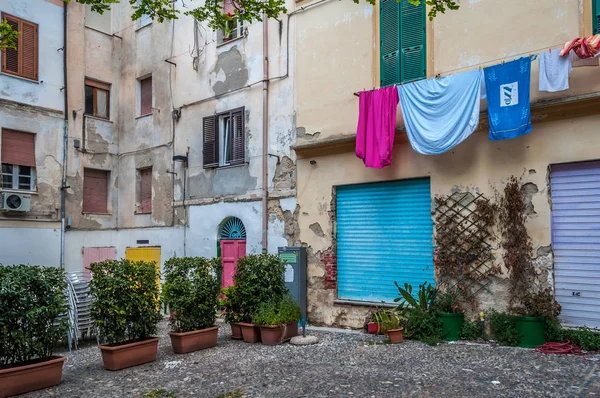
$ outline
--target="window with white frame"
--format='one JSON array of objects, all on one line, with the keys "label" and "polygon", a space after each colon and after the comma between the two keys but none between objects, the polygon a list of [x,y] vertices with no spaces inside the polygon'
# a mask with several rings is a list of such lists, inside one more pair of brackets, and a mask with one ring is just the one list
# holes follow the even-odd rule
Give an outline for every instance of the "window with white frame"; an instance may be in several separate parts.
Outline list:
[{"label": "window with white frame", "polygon": [[21,132],[8,129],[2,129],[1,134],[1,150],[0,154],[1,168],[1,173],[0,186],[2,189],[36,191],[35,139],[35,135],[30,133]]},{"label": "window with white frame", "polygon": [[[152,23],[152,19],[150,15],[145,14],[141,14],[143,15],[137,20],[137,29],[139,29],[148,25]],[[140,7],[141,0],[137,0],[136,2],[136,6]]]},{"label": "window with white frame", "polygon": [[235,0],[223,0],[223,14],[229,15],[230,19],[226,23],[226,29],[218,29],[217,45],[221,45],[240,38],[244,36],[244,25],[242,20],[238,18],[236,14],[240,12],[240,7]]}]

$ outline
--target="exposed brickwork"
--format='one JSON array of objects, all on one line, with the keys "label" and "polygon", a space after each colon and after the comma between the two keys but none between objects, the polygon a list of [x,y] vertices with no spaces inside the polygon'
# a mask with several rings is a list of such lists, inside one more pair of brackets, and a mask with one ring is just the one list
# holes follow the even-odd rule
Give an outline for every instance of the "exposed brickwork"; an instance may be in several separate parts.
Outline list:
[{"label": "exposed brickwork", "polygon": [[331,229],[331,240],[332,244],[330,248],[321,253],[321,261],[325,269],[324,282],[325,289],[334,290],[337,288],[337,251],[336,230],[335,226],[336,220],[336,200],[335,189],[332,193],[332,199],[330,205],[330,209],[329,213]]}]

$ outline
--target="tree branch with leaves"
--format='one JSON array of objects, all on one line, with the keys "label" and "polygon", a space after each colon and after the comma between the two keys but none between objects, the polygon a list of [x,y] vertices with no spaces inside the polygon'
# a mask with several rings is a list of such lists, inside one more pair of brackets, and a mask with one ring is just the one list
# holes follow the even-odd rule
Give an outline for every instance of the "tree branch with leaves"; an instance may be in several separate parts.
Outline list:
[{"label": "tree branch with leaves", "polygon": [[[284,0],[224,0],[231,3],[233,11],[225,14],[223,10],[223,0],[206,0],[203,5],[183,11],[184,15],[192,17],[201,22],[205,22],[210,29],[227,31],[231,20],[243,21],[249,24],[258,21],[262,21],[263,14],[270,18],[277,18],[281,15],[287,13]],[[102,14],[110,9],[111,5],[127,1],[132,6],[133,12],[131,19],[135,21],[145,16],[160,23],[166,21],[178,19],[181,11],[173,7],[174,0],[74,0],[78,3],[90,5],[92,11]],[[396,0],[397,2],[406,1],[416,6],[424,2],[429,8],[429,19],[433,20],[439,13],[444,13],[448,10],[455,10],[459,8],[458,0]],[[3,20],[0,24],[0,50],[8,48],[15,48],[17,33]],[[196,0],[181,0],[184,6]],[[376,0],[365,0],[370,4],[375,5]],[[364,0],[351,0],[357,4]],[[62,0],[67,4],[72,0]]]}]

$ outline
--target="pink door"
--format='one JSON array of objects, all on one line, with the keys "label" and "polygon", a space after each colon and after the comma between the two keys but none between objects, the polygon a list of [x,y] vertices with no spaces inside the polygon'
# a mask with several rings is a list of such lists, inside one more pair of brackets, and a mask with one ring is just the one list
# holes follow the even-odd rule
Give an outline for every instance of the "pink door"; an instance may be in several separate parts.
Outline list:
[{"label": "pink door", "polygon": [[107,260],[114,260],[116,256],[116,251],[115,247],[90,247],[86,248],[83,248],[83,260],[84,264],[83,269],[84,275],[84,279],[89,280],[90,276],[89,271],[89,267],[92,263],[99,262]]},{"label": "pink door", "polygon": [[221,252],[223,268],[222,279],[222,287],[225,287],[233,285],[233,277],[235,273],[238,260],[246,255],[246,240],[221,240]]}]

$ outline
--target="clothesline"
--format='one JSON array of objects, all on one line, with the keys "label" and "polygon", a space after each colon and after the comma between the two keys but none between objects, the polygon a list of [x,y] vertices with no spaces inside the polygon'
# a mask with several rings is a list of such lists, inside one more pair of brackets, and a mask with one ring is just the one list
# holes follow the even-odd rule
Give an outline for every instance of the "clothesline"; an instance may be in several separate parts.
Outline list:
[{"label": "clothesline", "polygon": [[[455,74],[454,72],[461,71],[467,71],[477,69],[481,69],[483,65],[490,66],[501,60],[501,63],[503,63],[507,60],[513,61],[525,55],[536,56],[546,51],[546,50],[551,51],[554,49],[562,48],[565,43],[561,43],[548,47],[540,48],[517,54],[515,54],[505,57],[487,61],[482,63],[454,69],[436,75],[435,77],[438,78]],[[354,92],[353,95],[359,97],[360,92]],[[374,88],[371,90],[364,90],[361,92],[367,91],[373,91],[379,88]],[[413,81],[405,83],[407,84],[414,83],[414,79]]]}]

